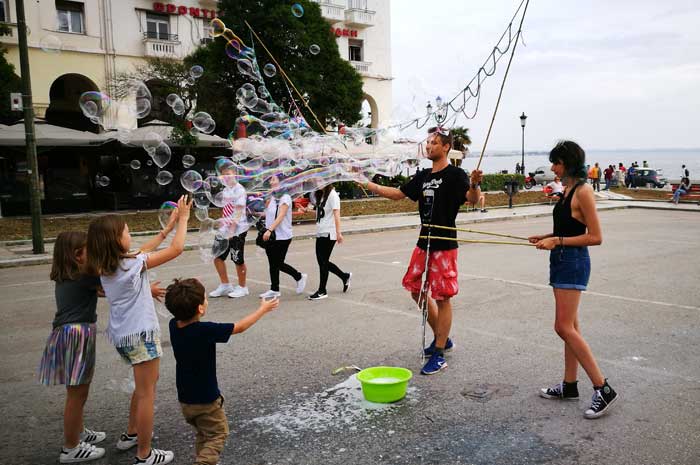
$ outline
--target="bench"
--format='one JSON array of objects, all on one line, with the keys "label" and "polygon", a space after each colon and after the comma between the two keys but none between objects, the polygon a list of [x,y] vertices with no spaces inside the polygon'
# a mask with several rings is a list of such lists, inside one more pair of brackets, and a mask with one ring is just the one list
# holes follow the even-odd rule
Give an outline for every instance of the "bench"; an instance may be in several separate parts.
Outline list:
[{"label": "bench", "polygon": [[[691,184],[690,188],[687,194],[681,196],[680,200],[700,199],[700,185]],[[680,184],[672,184],[672,193],[667,194],[668,197],[672,197],[675,192],[678,188]]]}]

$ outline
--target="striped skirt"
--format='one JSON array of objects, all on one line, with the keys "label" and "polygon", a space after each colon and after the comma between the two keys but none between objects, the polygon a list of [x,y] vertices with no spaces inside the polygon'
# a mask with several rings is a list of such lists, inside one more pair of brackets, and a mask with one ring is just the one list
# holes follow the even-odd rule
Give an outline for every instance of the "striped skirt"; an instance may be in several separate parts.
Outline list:
[{"label": "striped skirt", "polygon": [[63,325],[54,329],[48,338],[39,369],[39,383],[46,385],[63,384],[73,386],[90,383],[93,376],[96,357],[96,325],[92,323],[75,323]]}]

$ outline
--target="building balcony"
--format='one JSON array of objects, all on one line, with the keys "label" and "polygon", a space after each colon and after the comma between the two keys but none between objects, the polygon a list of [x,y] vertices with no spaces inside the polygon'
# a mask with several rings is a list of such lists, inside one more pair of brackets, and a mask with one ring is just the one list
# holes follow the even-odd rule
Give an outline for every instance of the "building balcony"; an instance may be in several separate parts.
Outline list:
[{"label": "building balcony", "polygon": [[375,12],[370,10],[366,9],[366,1],[352,0],[348,0],[348,8],[345,12],[344,23],[350,27],[360,28],[371,27],[375,25]]},{"label": "building balcony", "polygon": [[181,44],[177,34],[164,34],[149,32],[145,32],[143,35],[143,40],[145,48],[144,55],[148,57],[169,58],[180,58],[182,54],[181,51]]},{"label": "building balcony", "polygon": [[[345,12],[345,5],[343,4],[335,3],[331,0],[311,0],[320,5],[322,15],[326,20],[332,24],[344,21],[345,19],[344,10]],[[335,0],[340,1],[342,0]]]},{"label": "building balcony", "polygon": [[355,61],[349,61],[350,63],[356,70],[361,76],[370,76],[371,66],[371,62]]}]

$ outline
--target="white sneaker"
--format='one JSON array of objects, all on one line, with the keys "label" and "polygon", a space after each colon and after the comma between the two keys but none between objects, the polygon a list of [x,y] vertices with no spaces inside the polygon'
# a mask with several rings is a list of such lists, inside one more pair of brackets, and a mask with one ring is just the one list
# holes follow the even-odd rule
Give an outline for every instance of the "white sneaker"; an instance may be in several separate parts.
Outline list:
[{"label": "white sneaker", "polygon": [[105,455],[105,449],[96,447],[90,444],[81,441],[75,448],[67,450],[62,447],[59,459],[59,463],[75,463],[89,461],[99,459]]},{"label": "white sneaker", "polygon": [[297,281],[296,292],[297,294],[301,294],[304,290],[306,285],[308,275],[302,272],[301,279]]},{"label": "white sneaker", "polygon": [[140,464],[151,465],[161,465],[169,463],[174,459],[174,454],[172,451],[168,451],[152,448],[150,453],[148,457],[144,459],[139,459],[137,456],[134,461],[134,465]]},{"label": "white sneaker", "polygon": [[94,431],[87,428],[84,428],[83,432],[80,435],[79,441],[91,444],[96,444],[101,442],[106,439],[106,433],[102,432]]},{"label": "white sneaker", "polygon": [[122,450],[120,451],[125,451],[134,447],[138,444],[137,436],[135,433],[132,437],[126,433],[122,433],[116,445],[117,449]]},{"label": "white sneaker", "polygon": [[276,298],[281,296],[281,292],[269,290],[259,295],[261,298],[266,299]]},{"label": "white sneaker", "polygon": [[228,294],[228,297],[233,298],[237,298],[244,297],[249,295],[249,291],[247,287],[236,286],[233,290],[233,291]]},{"label": "white sneaker", "polygon": [[210,298],[211,297],[220,297],[222,296],[227,295],[233,291],[235,289],[228,283],[222,283],[213,291],[209,293]]}]

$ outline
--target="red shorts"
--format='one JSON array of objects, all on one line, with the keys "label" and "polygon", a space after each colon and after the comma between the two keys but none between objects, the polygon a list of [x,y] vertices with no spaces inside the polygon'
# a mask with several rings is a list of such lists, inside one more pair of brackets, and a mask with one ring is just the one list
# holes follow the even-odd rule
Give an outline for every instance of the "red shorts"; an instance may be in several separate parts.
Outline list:
[{"label": "red shorts", "polygon": [[[431,297],[436,300],[445,300],[457,294],[459,290],[458,283],[457,257],[458,253],[458,249],[454,249],[439,251],[434,251],[430,253],[428,280]],[[415,247],[406,273],[402,281],[403,287],[411,293],[418,293],[421,291],[423,274],[425,267],[426,251],[418,247]]]}]

